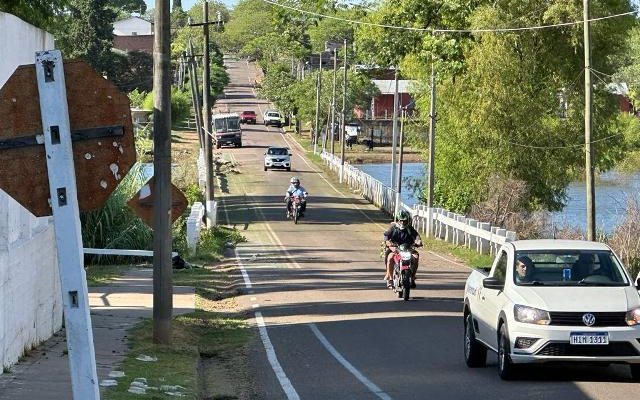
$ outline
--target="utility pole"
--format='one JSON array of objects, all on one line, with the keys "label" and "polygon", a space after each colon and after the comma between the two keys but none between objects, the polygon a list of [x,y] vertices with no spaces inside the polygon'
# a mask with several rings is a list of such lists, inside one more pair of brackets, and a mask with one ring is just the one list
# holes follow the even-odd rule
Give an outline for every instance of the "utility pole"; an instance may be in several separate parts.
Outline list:
[{"label": "utility pole", "polygon": [[199,87],[197,79],[197,73],[194,60],[193,44],[189,40],[189,48],[190,54],[187,58],[189,75],[191,84],[192,99],[196,120],[196,126],[198,134],[200,151],[204,152],[204,140],[205,140],[203,128],[202,115],[202,110],[200,104],[199,91]]},{"label": "utility pole", "polygon": [[319,57],[319,71],[316,84],[317,84],[316,103],[315,127],[314,140],[314,146],[313,150],[314,154],[317,154],[317,147],[319,138],[320,124],[320,100],[321,96],[322,76],[322,50]]},{"label": "utility pole", "polygon": [[172,299],[172,267],[171,252],[172,248],[171,227],[171,121],[170,64],[170,23],[169,0],[156,0],[155,5],[154,50],[154,76],[153,80],[154,98],[154,163],[155,191],[153,203],[153,248],[154,252],[153,259],[154,268],[153,277],[153,342],[159,344],[171,344]]},{"label": "utility pole", "polygon": [[403,108],[401,112],[400,129],[400,135],[399,144],[400,150],[399,157],[398,170],[396,184],[396,194],[395,215],[397,215],[400,210],[401,198],[402,186],[403,154],[404,127],[404,125],[406,114],[406,110]]},{"label": "utility pole", "polygon": [[205,147],[206,183],[206,191],[205,195],[206,201],[206,224],[208,228],[212,228],[213,222],[214,186],[213,158],[212,149],[213,145],[212,140],[211,111],[210,96],[210,68],[209,45],[208,1],[204,0],[203,5],[204,20],[203,27],[204,36],[203,61],[204,65],[203,72],[203,121],[205,137]]},{"label": "utility pole", "polygon": [[348,40],[344,39],[344,61],[343,66],[344,70],[343,81],[343,94],[341,116],[340,134],[341,144],[341,154],[340,177],[339,182],[342,183],[343,181],[344,170],[345,154],[345,145],[346,108],[347,84],[347,41]]},{"label": "utility pole", "polygon": [[395,186],[396,171],[397,163],[396,159],[397,147],[397,134],[398,112],[399,104],[398,81],[398,65],[395,68],[394,85],[395,83],[394,98],[393,112],[392,141],[392,155],[391,162],[392,166],[391,171],[391,187],[394,188]]},{"label": "utility pole", "polygon": [[436,91],[435,68],[432,57],[431,82],[430,116],[429,143],[429,153],[428,176],[428,181],[427,185],[428,189],[427,196],[427,207],[433,207],[434,178],[435,162],[435,142],[436,120]]},{"label": "utility pole", "polygon": [[586,183],[587,217],[587,239],[590,241],[595,241],[595,232],[596,228],[595,217],[595,191],[592,160],[592,145],[591,141],[592,127],[592,94],[591,71],[590,25],[589,18],[589,0],[583,0],[584,22],[584,39],[585,89],[585,162]]},{"label": "utility pole", "polygon": [[331,154],[333,155],[335,154],[334,149],[334,134],[335,120],[336,98],[336,84],[337,62],[337,52],[334,47],[334,52],[333,57],[334,61],[333,74],[333,87],[332,91],[331,114],[331,125],[330,129],[331,145]]}]

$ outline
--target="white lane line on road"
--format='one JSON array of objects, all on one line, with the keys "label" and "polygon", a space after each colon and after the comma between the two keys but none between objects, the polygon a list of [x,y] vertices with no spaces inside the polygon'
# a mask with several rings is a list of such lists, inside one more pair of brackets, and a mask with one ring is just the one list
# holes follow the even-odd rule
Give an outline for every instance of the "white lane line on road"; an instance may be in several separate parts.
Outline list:
[{"label": "white lane line on road", "polygon": [[380,388],[372,382],[361,373],[351,364],[337,351],[320,331],[315,324],[311,323],[309,326],[318,339],[324,346],[334,357],[341,364],[373,393],[382,400],[391,400],[391,397]]},{"label": "white lane line on road", "polygon": [[260,311],[255,313],[255,318],[259,327],[260,335],[267,354],[267,357],[276,376],[280,384],[288,399],[291,400],[300,399],[300,398],[281,366],[278,360],[273,346],[268,335],[267,329]]}]

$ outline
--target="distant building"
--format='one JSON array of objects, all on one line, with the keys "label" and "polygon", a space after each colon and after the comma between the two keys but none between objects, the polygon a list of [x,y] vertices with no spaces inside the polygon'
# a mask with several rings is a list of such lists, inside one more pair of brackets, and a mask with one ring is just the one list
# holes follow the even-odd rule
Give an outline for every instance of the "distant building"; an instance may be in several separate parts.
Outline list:
[{"label": "distant building", "polygon": [[153,24],[139,17],[131,17],[127,19],[115,22],[113,31],[114,37],[114,48],[127,52],[140,51],[149,53],[153,53]]},{"label": "distant building", "polygon": [[[395,88],[395,80],[371,80],[376,85],[380,92],[380,95],[372,99],[370,113],[369,111],[368,119],[391,119],[393,115]],[[398,80],[399,108],[407,107],[412,102],[412,98],[409,91],[412,81],[408,80]]]}]

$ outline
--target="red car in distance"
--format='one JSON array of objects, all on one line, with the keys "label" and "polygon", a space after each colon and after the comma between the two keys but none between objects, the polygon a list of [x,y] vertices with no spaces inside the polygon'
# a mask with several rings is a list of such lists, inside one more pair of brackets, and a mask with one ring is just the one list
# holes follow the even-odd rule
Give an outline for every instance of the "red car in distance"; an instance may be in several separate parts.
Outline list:
[{"label": "red car in distance", "polygon": [[253,111],[243,111],[240,116],[240,123],[255,124],[256,124],[256,121],[257,117],[255,112]]}]

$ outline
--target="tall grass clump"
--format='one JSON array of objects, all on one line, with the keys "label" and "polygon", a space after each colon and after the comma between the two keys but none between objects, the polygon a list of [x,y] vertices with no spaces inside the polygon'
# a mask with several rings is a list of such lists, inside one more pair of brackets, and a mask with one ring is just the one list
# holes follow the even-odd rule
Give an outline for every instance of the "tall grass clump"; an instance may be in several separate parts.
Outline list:
[{"label": "tall grass clump", "polygon": [[[146,181],[141,164],[136,163],[108,199],[101,209],[81,214],[82,233],[84,247],[112,249],[150,249],[152,241],[152,230],[128,207],[127,203]],[[92,256],[89,263],[104,263],[131,262],[131,258],[122,259],[114,256]]]},{"label": "tall grass clump", "polygon": [[631,274],[632,278],[636,277],[640,271],[640,202],[636,196],[629,196],[627,199],[626,213],[624,218],[618,226],[609,240],[609,244],[618,255]]}]

